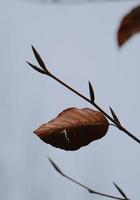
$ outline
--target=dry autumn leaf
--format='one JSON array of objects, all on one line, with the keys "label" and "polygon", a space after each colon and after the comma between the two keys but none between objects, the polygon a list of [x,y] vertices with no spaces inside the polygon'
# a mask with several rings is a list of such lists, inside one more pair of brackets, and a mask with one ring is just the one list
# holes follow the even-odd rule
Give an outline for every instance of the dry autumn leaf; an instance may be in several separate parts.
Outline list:
[{"label": "dry autumn leaf", "polygon": [[140,32],[140,6],[139,6],[135,8],[125,16],[121,22],[118,32],[118,44],[120,48],[130,37],[139,32]]},{"label": "dry autumn leaf", "polygon": [[81,109],[75,108],[68,108],[62,112],[54,119],[49,122],[42,125],[36,130],[33,132],[42,140],[46,143],[50,144],[55,147],[67,150],[76,150],[82,147],[87,145],[91,142],[98,139],[102,138],[107,132],[109,124],[107,120],[101,112],[92,110],[93,109],[85,108]]}]

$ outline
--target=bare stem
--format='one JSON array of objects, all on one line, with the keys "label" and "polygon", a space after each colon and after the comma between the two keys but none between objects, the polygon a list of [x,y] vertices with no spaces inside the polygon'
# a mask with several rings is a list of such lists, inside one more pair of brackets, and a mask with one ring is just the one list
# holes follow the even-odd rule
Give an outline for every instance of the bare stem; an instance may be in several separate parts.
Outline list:
[{"label": "bare stem", "polygon": [[73,182],[81,187],[85,189],[90,193],[91,193],[102,196],[114,199],[121,200],[129,200],[126,196],[125,194],[125,196],[123,195],[124,193],[125,192],[121,192],[123,191],[114,183],[117,188],[119,188],[119,192],[121,193],[124,198],[122,198],[106,194],[98,192],[94,190],[93,190],[86,186],[82,184],[76,180],[68,176],[61,171],[63,170],[60,170],[60,169],[52,159],[48,158],[50,162],[56,171],[64,177],[69,180]]},{"label": "bare stem", "polygon": [[[42,59],[34,47],[32,45],[32,49],[35,56],[41,68],[38,67],[28,62],[27,63],[34,69],[40,73],[44,74],[51,77],[52,78],[71,91],[77,95],[91,104],[98,110],[108,119],[120,130],[127,134],[127,135],[133,139],[138,143],[140,143],[140,140],[124,127],[121,124],[113,110],[110,107],[112,115],[114,117],[112,117],[103,110],[100,106],[95,103],[95,99],[93,102],[93,99],[90,99],[85,96],[79,92],[72,88],[72,87],[65,83],[57,77],[53,75],[53,74],[49,72],[44,63]],[[92,86],[91,85],[90,83],[90,90]],[[93,91],[92,92],[93,94]]]}]

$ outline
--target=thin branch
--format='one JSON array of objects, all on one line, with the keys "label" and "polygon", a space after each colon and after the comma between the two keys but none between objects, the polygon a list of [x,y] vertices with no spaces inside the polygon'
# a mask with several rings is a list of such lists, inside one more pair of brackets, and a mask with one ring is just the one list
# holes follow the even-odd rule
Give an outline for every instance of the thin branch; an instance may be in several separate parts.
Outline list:
[{"label": "thin branch", "polygon": [[68,176],[64,173],[60,169],[52,159],[48,158],[50,162],[56,171],[61,175],[67,179],[73,182],[81,187],[85,189],[90,193],[91,193],[102,196],[114,199],[121,200],[130,200],[128,198],[126,199],[110,195],[98,192],[89,188],[86,186],[82,184],[76,180]]},{"label": "thin branch", "polygon": [[[100,106],[95,103],[96,102],[92,100],[94,99],[90,99],[86,97],[82,94],[77,91],[70,86],[65,83],[57,77],[50,73],[44,64],[45,63],[42,60],[40,56],[33,46],[32,45],[33,51],[34,53],[36,58],[40,65],[41,69],[39,67],[35,67],[37,66],[30,64],[32,63],[27,62],[30,66],[36,70],[41,73],[43,73],[42,70],[43,68],[44,70],[44,74],[51,77],[52,78],[58,82],[62,85],[64,86],[77,95],[91,104],[98,110],[108,119],[112,122],[113,122],[114,126],[115,124],[117,128],[125,133],[130,137],[136,141],[138,143],[140,143],[140,140],[130,132],[124,127],[121,125],[120,121],[112,109],[111,109],[113,117],[106,113]],[[43,62],[43,64],[41,63],[42,62]],[[91,88],[90,89],[91,91]],[[41,60],[41,62],[40,61]]]}]

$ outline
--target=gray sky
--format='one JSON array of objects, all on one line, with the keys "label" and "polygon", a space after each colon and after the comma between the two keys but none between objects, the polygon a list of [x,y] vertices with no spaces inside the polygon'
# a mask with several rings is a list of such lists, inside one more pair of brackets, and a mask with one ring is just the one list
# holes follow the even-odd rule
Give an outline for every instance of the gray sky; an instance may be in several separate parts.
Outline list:
[{"label": "gray sky", "polygon": [[31,50],[31,43],[38,50],[52,72],[66,82],[84,94],[88,96],[88,81],[90,80],[94,86],[96,97],[96,102],[109,112],[109,105],[114,109],[125,126],[140,139],[139,108],[140,97],[139,90],[139,76],[140,72],[139,63],[139,52],[140,36],[136,35],[119,51],[116,41],[116,32],[121,19],[127,12],[138,4],[138,1],[134,2],[112,3],[102,3],[74,5],[51,5],[35,3],[34,4],[16,0],[6,0],[1,2],[0,11],[1,15],[0,20],[1,27],[0,48],[1,59],[0,60],[1,71],[0,76],[1,105],[0,128],[0,159],[1,163],[0,168],[0,194],[2,200],[47,200],[45,199],[54,200],[58,199],[75,200],[95,199],[99,200],[104,198],[92,195],[72,183],[68,182],[55,171],[47,160],[48,156],[52,158],[67,174],[88,186],[98,191],[120,196],[112,184],[112,180],[121,186],[131,199],[135,200],[139,200],[140,193],[139,189],[140,181],[140,163],[139,158],[140,146],[126,135],[113,127],[110,127],[108,133],[104,138],[74,152],[68,152],[54,148],[44,143],[32,133],[37,127],[55,117],[58,113],[67,108],[74,106],[80,108],[86,107],[93,108],[88,103],[73,94],[63,87],[59,85],[54,81],[34,71],[27,66],[26,60],[36,63]]}]

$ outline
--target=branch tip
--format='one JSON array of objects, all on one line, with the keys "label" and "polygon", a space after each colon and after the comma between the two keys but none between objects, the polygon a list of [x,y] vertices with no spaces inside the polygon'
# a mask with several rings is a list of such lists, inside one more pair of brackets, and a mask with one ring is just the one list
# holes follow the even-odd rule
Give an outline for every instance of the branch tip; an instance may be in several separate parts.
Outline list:
[{"label": "branch tip", "polygon": [[95,96],[93,88],[91,82],[89,80],[88,84],[89,82],[89,87],[90,97],[92,104],[95,100]]},{"label": "branch tip", "polygon": [[41,57],[37,51],[34,47],[35,46],[31,45],[32,49],[32,50],[37,61],[42,69],[45,69],[43,70],[47,72],[49,70],[47,70],[45,65]]},{"label": "branch tip", "polygon": [[46,72],[38,67],[34,65],[27,61],[25,62],[32,68],[40,73],[45,74],[46,74]]},{"label": "branch tip", "polygon": [[63,175],[63,173],[60,169],[52,159],[48,157],[48,159],[56,171],[62,175]]},{"label": "branch tip", "polygon": [[109,107],[113,118],[118,125],[121,126],[120,120],[118,118],[116,114],[111,107]]},{"label": "branch tip", "polygon": [[126,200],[130,200],[128,198],[122,189],[114,182],[113,183],[114,185],[119,192],[125,199]]}]

